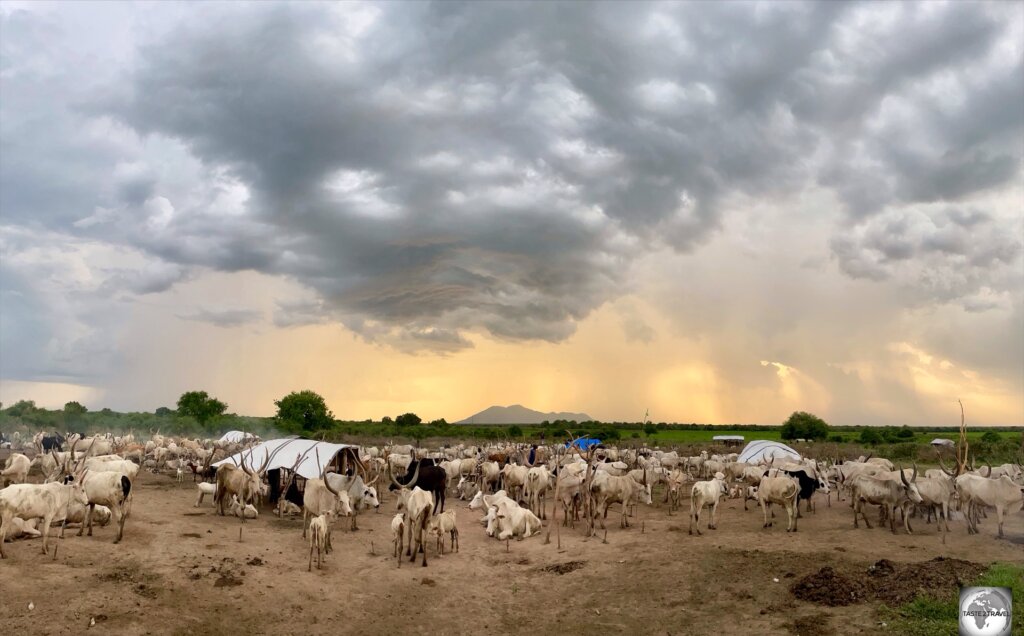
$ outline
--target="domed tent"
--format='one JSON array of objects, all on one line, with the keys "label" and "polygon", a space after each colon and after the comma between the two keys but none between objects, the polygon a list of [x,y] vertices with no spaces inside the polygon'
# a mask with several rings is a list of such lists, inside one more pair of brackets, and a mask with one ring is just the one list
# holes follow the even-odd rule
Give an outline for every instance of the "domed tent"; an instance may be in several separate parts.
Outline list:
[{"label": "domed tent", "polygon": [[250,439],[257,438],[254,434],[242,431],[232,430],[224,434],[218,441],[225,442],[243,443]]},{"label": "domed tent", "polygon": [[251,470],[259,468],[265,460],[269,460],[265,470],[270,471],[283,468],[290,470],[297,460],[302,458],[295,471],[299,476],[309,479],[319,478],[325,466],[337,472],[345,472],[349,467],[362,466],[358,458],[359,447],[345,444],[335,444],[319,441],[293,437],[268,440],[213,464],[216,467],[227,464],[235,465],[242,463]]},{"label": "domed tent", "polygon": [[780,442],[765,440],[754,440],[749,443],[740,454],[736,461],[753,464],[770,462],[774,458],[776,461],[784,459],[801,460],[802,458],[798,452],[786,445]]}]

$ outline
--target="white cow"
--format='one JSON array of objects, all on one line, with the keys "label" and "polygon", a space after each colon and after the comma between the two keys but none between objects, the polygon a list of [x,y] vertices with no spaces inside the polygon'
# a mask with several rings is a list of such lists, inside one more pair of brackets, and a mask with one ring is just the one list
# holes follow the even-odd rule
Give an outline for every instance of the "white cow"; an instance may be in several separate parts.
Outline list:
[{"label": "white cow", "polygon": [[711,511],[708,525],[708,529],[717,529],[717,508],[720,501],[728,492],[724,474],[720,472],[715,474],[713,479],[709,481],[699,481],[694,484],[691,490],[690,525],[689,532],[692,536],[695,528],[698,535],[702,534],[699,528],[701,514],[704,507],[710,507]]}]

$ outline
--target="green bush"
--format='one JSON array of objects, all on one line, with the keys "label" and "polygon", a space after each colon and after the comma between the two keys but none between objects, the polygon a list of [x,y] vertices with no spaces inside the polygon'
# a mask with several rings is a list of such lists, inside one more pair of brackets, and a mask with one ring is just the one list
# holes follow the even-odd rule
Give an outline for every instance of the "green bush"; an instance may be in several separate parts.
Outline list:
[{"label": "green bush", "polygon": [[828,426],[826,422],[820,418],[810,413],[804,412],[793,412],[782,426],[781,437],[785,440],[801,439],[814,440],[825,440],[828,436]]},{"label": "green bush", "polygon": [[993,444],[997,444],[1002,441],[1002,437],[997,432],[993,431],[987,431],[982,435],[981,440],[983,442]]},{"label": "green bush", "polygon": [[876,429],[870,428],[866,428],[861,431],[858,441],[859,443],[864,444],[877,445],[883,441],[883,437]]},{"label": "green bush", "polygon": [[397,417],[395,422],[399,427],[418,426],[422,422],[421,418],[414,413],[407,413]]}]

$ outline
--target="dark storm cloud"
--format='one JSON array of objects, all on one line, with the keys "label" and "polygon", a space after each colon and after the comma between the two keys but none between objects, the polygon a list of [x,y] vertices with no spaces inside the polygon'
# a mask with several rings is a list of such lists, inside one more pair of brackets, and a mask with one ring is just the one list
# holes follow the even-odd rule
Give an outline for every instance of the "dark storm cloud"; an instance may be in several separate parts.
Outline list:
[{"label": "dark storm cloud", "polygon": [[[82,25],[57,26],[15,10],[3,16],[2,67],[5,99],[0,109],[5,157],[0,175],[3,223],[68,228],[84,236],[134,246],[157,260],[157,274],[119,283],[133,294],[166,289],[193,267],[283,275],[314,291],[315,300],[281,304],[272,319],[278,327],[338,320],[364,337],[408,349],[451,351],[471,346],[464,333],[480,330],[500,339],[565,340],[580,319],[627,288],[631,262],[652,249],[694,250],[720,228],[733,194],[770,199],[820,184],[836,192],[846,212],[830,245],[843,273],[881,281],[900,276],[893,264],[916,263],[928,275],[962,263],[961,280],[948,285],[924,284],[920,296],[945,300],[1006,282],[985,269],[1011,267],[1021,252],[1001,217],[972,211],[996,244],[963,245],[942,226],[958,223],[951,213],[903,209],[918,204],[962,200],[1003,187],[1019,176],[1022,80],[1019,60],[1003,63],[995,52],[1009,37],[1020,6],[811,3],[562,4],[428,3],[365,5],[218,5],[171,20],[154,37],[139,35],[126,66],[93,74],[52,40],[73,39]],[[636,339],[650,340],[647,329],[626,325]]]}]

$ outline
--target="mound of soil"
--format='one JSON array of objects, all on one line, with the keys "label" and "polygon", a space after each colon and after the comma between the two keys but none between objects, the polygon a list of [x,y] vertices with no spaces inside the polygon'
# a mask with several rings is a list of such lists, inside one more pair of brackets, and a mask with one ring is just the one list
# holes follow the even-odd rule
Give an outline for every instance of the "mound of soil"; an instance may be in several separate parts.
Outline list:
[{"label": "mound of soil", "polygon": [[877,562],[871,575],[875,583],[874,595],[875,599],[891,603],[901,603],[911,600],[920,592],[936,594],[946,594],[980,575],[987,568],[983,565],[963,560],[937,557],[929,561],[913,563],[894,563],[884,560]]},{"label": "mound of soil", "polygon": [[571,561],[566,563],[554,564],[540,568],[542,571],[562,575],[574,571],[583,567],[585,563],[584,561]]},{"label": "mound of soil", "polygon": [[832,567],[827,566],[820,569],[817,573],[809,575],[797,581],[789,589],[798,599],[827,606],[842,606],[867,601],[868,587],[865,583],[843,575],[836,572]]},{"label": "mound of soil", "polygon": [[883,601],[890,604],[899,604],[911,600],[920,593],[945,594],[960,587],[967,581],[978,576],[985,570],[985,566],[964,560],[937,557],[929,561],[913,563],[899,563],[883,559],[870,566],[866,571],[843,574],[837,572],[831,567],[823,567],[817,572],[799,579],[790,588],[791,593],[801,600],[828,606],[847,605],[872,600]]}]

